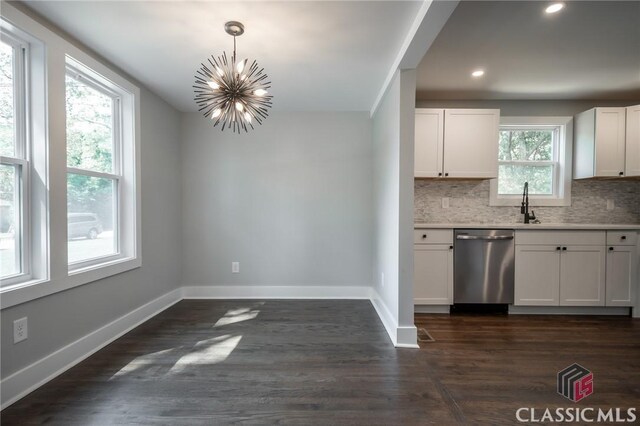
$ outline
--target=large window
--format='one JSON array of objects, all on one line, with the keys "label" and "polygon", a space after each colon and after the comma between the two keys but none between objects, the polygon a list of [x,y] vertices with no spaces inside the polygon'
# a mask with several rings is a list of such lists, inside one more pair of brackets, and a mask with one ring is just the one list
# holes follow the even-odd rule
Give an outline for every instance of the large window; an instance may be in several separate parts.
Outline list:
[{"label": "large window", "polygon": [[0,44],[0,276],[3,286],[28,278],[30,272],[28,245],[29,223],[27,219],[29,180],[29,159],[25,105],[26,101],[25,56],[27,45],[16,37],[3,31]]},{"label": "large window", "polygon": [[92,60],[92,68],[67,55],[65,90],[66,111],[67,231],[67,255],[69,273],[81,282],[102,277],[140,265],[139,250],[140,239],[139,208],[139,175],[136,143],[140,140],[137,134],[137,89]]},{"label": "large window", "polygon": [[119,96],[79,69],[69,66],[67,70],[66,83],[67,187],[67,212],[68,260],[70,265],[79,265],[87,262],[102,261],[111,256],[117,256],[119,252],[119,215],[118,211],[121,175],[120,166],[121,139],[119,131],[122,113]]},{"label": "large window", "polygon": [[567,125],[571,118],[555,117],[502,117],[499,135],[498,178],[491,182],[491,205],[519,205],[524,185],[528,181],[530,198],[536,206],[570,205],[571,147],[571,131]]},{"label": "large window", "polygon": [[0,67],[0,305],[2,309],[130,270],[141,266],[140,245],[141,238],[140,207],[140,90],[124,77],[9,4],[3,4],[1,23]]}]

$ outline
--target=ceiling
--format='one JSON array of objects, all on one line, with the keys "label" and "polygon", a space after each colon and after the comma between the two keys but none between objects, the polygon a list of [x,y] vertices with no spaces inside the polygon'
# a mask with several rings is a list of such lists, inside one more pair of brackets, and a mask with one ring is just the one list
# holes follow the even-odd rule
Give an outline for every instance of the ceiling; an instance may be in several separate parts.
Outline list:
[{"label": "ceiling", "polygon": [[24,3],[125,71],[181,111],[196,111],[192,87],[195,71],[210,55],[232,50],[233,38],[224,32],[224,23],[232,19],[245,24],[245,33],[237,39],[238,56],[257,60],[270,77],[275,110],[326,111],[366,111],[370,110],[421,4],[413,1],[253,1],[220,2],[216,1],[86,1],[28,1]]},{"label": "ceiling", "polygon": [[[543,10],[550,2],[514,1],[464,1],[459,4],[418,67],[417,87],[419,100],[540,99],[640,100],[640,1],[582,1],[566,2],[565,9],[554,15],[546,15]],[[469,74],[478,67],[487,71],[483,77],[475,79]]]}]

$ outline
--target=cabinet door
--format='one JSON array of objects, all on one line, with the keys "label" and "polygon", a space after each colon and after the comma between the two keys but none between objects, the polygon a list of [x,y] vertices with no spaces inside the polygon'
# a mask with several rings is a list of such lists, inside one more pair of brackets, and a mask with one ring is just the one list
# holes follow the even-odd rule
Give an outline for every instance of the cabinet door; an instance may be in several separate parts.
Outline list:
[{"label": "cabinet door", "polygon": [[560,274],[560,252],[556,246],[542,245],[516,245],[515,252],[515,298],[514,305],[519,306],[557,306],[559,302]]},{"label": "cabinet door", "polygon": [[500,110],[482,109],[452,109],[445,110],[444,131],[444,165],[443,170],[446,176],[456,178],[494,178],[498,176],[498,135]]},{"label": "cabinet door", "polygon": [[607,251],[606,260],[606,306],[633,306],[635,301],[636,286],[638,286],[637,265],[638,261],[637,256],[637,251],[635,246],[609,246]]},{"label": "cabinet door", "polygon": [[624,173],[625,165],[625,108],[596,108],[595,129],[595,176],[604,177],[620,176],[620,173]]},{"label": "cabinet door", "polygon": [[626,107],[626,147],[625,172],[625,176],[640,176],[640,105]]},{"label": "cabinet door", "polygon": [[442,175],[443,159],[444,109],[416,109],[415,124],[415,140],[414,177],[437,177]]},{"label": "cabinet door", "polygon": [[560,306],[605,306],[605,269],[606,263],[605,246],[568,246],[565,251],[563,246],[560,267]]},{"label": "cabinet door", "polygon": [[453,250],[450,245],[416,245],[414,249],[414,303],[417,305],[449,305],[453,303]]}]

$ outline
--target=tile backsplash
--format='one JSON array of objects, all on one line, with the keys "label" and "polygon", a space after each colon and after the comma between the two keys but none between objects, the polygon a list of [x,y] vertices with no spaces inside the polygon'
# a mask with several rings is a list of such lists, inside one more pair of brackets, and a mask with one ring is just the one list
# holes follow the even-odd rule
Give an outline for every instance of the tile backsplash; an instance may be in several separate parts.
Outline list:
[{"label": "tile backsplash", "polygon": [[[489,206],[489,180],[472,181],[414,180],[414,221],[429,223],[517,223],[523,220],[518,207],[497,207]],[[621,181],[581,180],[572,182],[572,205],[565,207],[537,207],[532,200],[530,209],[535,210],[536,217],[543,223],[579,223],[636,224],[640,223],[640,181]],[[448,209],[442,209],[442,197],[448,197],[450,204]],[[615,208],[609,212],[606,208],[607,200],[614,200]]]}]

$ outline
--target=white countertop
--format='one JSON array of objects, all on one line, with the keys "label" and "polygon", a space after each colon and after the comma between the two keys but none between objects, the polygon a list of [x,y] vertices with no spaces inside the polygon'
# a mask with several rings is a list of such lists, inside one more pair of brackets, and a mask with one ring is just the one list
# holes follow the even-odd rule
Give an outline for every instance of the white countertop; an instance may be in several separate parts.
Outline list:
[{"label": "white countertop", "polygon": [[422,223],[414,223],[414,229],[451,229],[455,228],[460,229],[516,229],[520,230],[524,229],[533,230],[640,230],[640,224],[585,224],[563,223],[547,223],[535,224],[513,223]]}]

